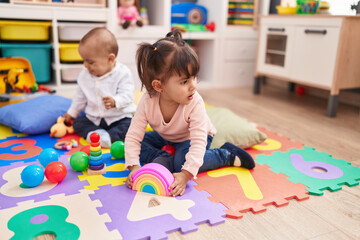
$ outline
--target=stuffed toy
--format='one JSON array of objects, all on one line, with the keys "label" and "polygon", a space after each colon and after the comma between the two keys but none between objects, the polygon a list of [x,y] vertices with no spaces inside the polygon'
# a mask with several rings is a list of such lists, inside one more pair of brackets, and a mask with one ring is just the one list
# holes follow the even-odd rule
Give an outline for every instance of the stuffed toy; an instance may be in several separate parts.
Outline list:
[{"label": "stuffed toy", "polygon": [[135,24],[140,27],[144,26],[143,25],[136,6],[135,5],[135,0],[119,0],[118,15],[118,24],[122,26],[124,28],[122,29],[127,29],[130,25],[134,25]]},{"label": "stuffed toy", "polygon": [[61,115],[57,120],[57,123],[56,123],[51,127],[50,132],[50,137],[55,137],[60,138],[66,135],[66,134],[70,134],[74,133],[74,130],[72,124],[71,126],[67,126],[65,123],[64,119]]}]

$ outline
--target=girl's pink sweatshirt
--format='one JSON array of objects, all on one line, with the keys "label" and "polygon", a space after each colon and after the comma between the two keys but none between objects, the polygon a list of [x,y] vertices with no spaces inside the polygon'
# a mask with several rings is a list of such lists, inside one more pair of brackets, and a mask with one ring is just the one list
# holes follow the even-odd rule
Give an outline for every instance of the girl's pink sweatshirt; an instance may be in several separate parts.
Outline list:
[{"label": "girl's pink sweatshirt", "polygon": [[160,108],[159,101],[160,94],[150,97],[148,93],[144,94],[140,101],[135,114],[133,118],[125,139],[125,169],[133,165],[140,165],[139,156],[141,147],[140,142],[143,140],[147,124],[148,124],[165,139],[172,142],[182,142],[190,139],[190,148],[185,157],[186,161],[182,168],[190,172],[195,178],[202,163],[206,148],[208,135],[216,135],[216,129],[212,124],[206,112],[204,101],[197,91],[194,95],[193,100],[187,105],[180,104],[170,122],[166,123],[163,118]]}]

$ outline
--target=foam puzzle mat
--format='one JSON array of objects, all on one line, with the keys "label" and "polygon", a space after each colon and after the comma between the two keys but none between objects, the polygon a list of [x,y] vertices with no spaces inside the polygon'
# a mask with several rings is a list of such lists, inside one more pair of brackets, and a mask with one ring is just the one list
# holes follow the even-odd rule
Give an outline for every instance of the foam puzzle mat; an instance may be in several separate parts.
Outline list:
[{"label": "foam puzzle mat", "polygon": [[[208,224],[212,226],[224,223],[226,217],[240,219],[247,210],[255,214],[266,211],[267,205],[286,206],[291,198],[301,202],[314,195],[322,195],[325,190],[340,191],[345,184],[351,187],[359,184],[360,176],[360,168],[355,167],[345,160],[337,159],[328,154],[316,151],[315,149],[263,128],[258,128],[269,137],[264,143],[246,149],[256,160],[256,167],[251,170],[234,167],[225,167],[199,174],[197,179],[188,182],[185,194],[175,198],[134,191],[126,187],[125,181],[130,171],[124,170],[124,159],[117,160],[112,157],[108,149],[102,149],[103,157],[106,167],[106,175],[89,175],[85,172],[75,172],[71,167],[69,161],[72,154],[89,145],[84,139],[75,134],[68,135],[61,139],[51,138],[48,134],[29,136],[15,132],[0,124],[0,220],[0,239],[30,239],[45,233],[52,233],[59,239],[167,239],[167,234],[178,230],[183,234],[196,231],[199,224]],[[39,165],[38,156],[44,148],[53,148],[56,142],[75,139],[79,143],[78,147],[68,150],[56,150],[59,155],[59,160],[67,167],[67,174],[64,180],[59,183],[52,183],[45,179],[39,186],[32,188],[21,188],[20,172],[27,166],[33,164]]]}]

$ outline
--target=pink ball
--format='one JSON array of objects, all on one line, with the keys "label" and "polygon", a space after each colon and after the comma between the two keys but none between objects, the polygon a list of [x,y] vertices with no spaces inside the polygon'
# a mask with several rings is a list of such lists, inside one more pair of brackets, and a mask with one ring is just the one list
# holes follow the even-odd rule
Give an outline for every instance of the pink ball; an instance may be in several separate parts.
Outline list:
[{"label": "pink ball", "polygon": [[61,182],[65,177],[67,173],[67,169],[65,165],[62,162],[57,161],[49,163],[45,169],[45,176],[50,182],[55,183]]}]

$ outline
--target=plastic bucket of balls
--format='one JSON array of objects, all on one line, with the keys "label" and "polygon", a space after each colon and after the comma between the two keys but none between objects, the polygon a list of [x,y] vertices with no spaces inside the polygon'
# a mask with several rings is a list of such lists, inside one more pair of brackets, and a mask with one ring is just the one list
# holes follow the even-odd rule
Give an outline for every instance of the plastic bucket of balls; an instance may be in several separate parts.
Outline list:
[{"label": "plastic bucket of balls", "polygon": [[320,0],[297,0],[297,5],[296,10],[297,8],[297,14],[316,14],[320,3]]}]

